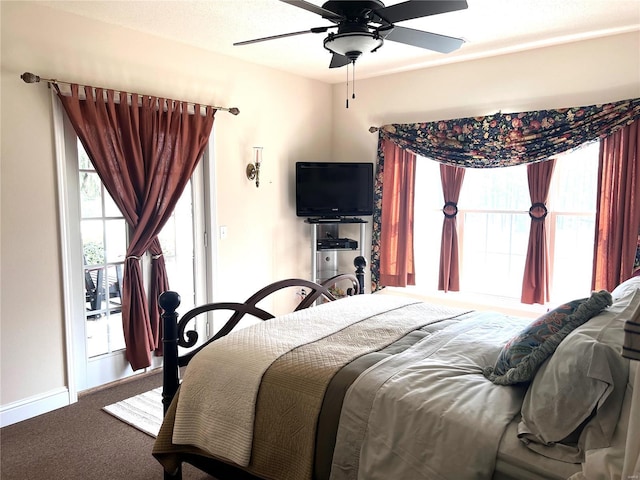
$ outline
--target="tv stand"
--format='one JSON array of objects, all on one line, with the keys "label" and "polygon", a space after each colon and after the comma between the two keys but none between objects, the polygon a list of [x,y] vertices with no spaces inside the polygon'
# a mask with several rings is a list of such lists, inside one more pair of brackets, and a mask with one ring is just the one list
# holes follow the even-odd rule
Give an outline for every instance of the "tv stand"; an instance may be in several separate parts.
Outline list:
[{"label": "tv stand", "polygon": [[[311,274],[313,282],[321,282],[338,273],[338,253],[346,251],[359,251],[359,256],[365,257],[366,225],[367,221],[360,218],[346,217],[335,218],[318,217],[314,218],[307,218],[305,222],[311,225]],[[346,238],[340,238],[340,225],[359,224],[359,242]],[[320,241],[329,239],[331,241]]]},{"label": "tv stand", "polygon": [[313,218],[307,218],[305,222],[312,224],[322,224],[343,223],[347,224],[360,223],[364,224],[368,222],[360,218],[354,217],[317,217]]}]

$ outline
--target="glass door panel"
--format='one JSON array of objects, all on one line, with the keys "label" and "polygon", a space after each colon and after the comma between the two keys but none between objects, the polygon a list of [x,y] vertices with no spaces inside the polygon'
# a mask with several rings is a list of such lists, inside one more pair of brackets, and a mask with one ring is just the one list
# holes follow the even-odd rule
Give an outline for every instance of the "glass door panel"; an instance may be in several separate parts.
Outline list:
[{"label": "glass door panel", "polygon": [[125,258],[127,247],[127,226],[124,218],[118,219],[107,219],[105,222],[105,240],[108,247],[105,252],[107,262],[110,263],[121,265]]},{"label": "glass door panel", "polygon": [[[80,391],[135,374],[126,360],[124,334],[122,320],[122,294],[124,263],[129,241],[130,230],[126,221],[104,186],[79,141],[77,147],[77,161],[74,166],[78,183],[79,215],[79,230],[82,248],[82,271],[84,278],[84,298],[83,323],[78,325],[78,335],[84,338],[84,378],[79,381]],[[189,308],[195,304],[195,233],[191,181],[184,192],[173,214],[159,235],[171,287],[182,295],[181,309]],[[150,259],[145,255],[141,260],[144,285],[149,285]],[[160,358],[154,358],[152,367],[159,365]]]},{"label": "glass door panel", "polygon": [[158,237],[162,247],[170,288],[180,294],[181,298],[180,312],[195,306],[194,241],[194,230],[192,196],[192,186],[190,181],[176,206],[172,215],[163,228]]},{"label": "glass door panel", "polygon": [[85,298],[87,306],[85,313],[86,349],[88,358],[120,351],[125,347],[122,330],[121,301],[122,273],[127,241],[127,230],[125,221],[120,214],[114,215],[113,208],[110,208],[112,217],[107,215],[107,206],[115,207],[114,203],[102,185],[96,173],[87,168],[80,171],[81,213],[81,230],[83,250],[85,286]]},{"label": "glass door panel", "polygon": [[81,170],[79,175],[80,187],[81,203],[80,203],[82,218],[100,217],[102,214],[102,194],[101,196],[102,186],[99,177],[94,171],[85,170]]}]

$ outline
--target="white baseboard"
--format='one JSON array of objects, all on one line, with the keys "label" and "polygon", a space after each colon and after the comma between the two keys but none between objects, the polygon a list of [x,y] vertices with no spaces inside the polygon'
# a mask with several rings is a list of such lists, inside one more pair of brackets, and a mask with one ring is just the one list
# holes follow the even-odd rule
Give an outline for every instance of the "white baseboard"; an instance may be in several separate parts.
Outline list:
[{"label": "white baseboard", "polygon": [[62,387],[50,391],[15,402],[5,405],[0,405],[0,427],[4,427],[57,409],[71,404],[68,388]]}]

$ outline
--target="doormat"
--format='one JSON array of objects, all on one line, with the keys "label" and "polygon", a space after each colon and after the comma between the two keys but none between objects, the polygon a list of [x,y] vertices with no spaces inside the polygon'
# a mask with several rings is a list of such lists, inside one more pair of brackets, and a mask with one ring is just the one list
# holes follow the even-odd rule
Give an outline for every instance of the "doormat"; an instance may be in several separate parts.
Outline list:
[{"label": "doormat", "polygon": [[162,386],[152,390],[104,407],[103,410],[122,421],[147,434],[155,438],[158,434],[163,418],[162,391]]}]

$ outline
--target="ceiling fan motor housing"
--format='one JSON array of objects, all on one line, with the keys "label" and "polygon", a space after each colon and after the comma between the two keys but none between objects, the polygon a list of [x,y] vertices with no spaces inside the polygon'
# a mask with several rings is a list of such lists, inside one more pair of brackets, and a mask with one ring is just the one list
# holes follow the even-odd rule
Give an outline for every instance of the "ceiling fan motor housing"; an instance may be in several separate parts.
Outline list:
[{"label": "ceiling fan motor housing", "polygon": [[380,9],[385,7],[383,3],[379,0],[356,0],[350,1],[334,0],[330,0],[323,4],[322,8],[335,13],[344,17],[351,22],[360,22],[365,24],[373,20],[375,10]]}]

